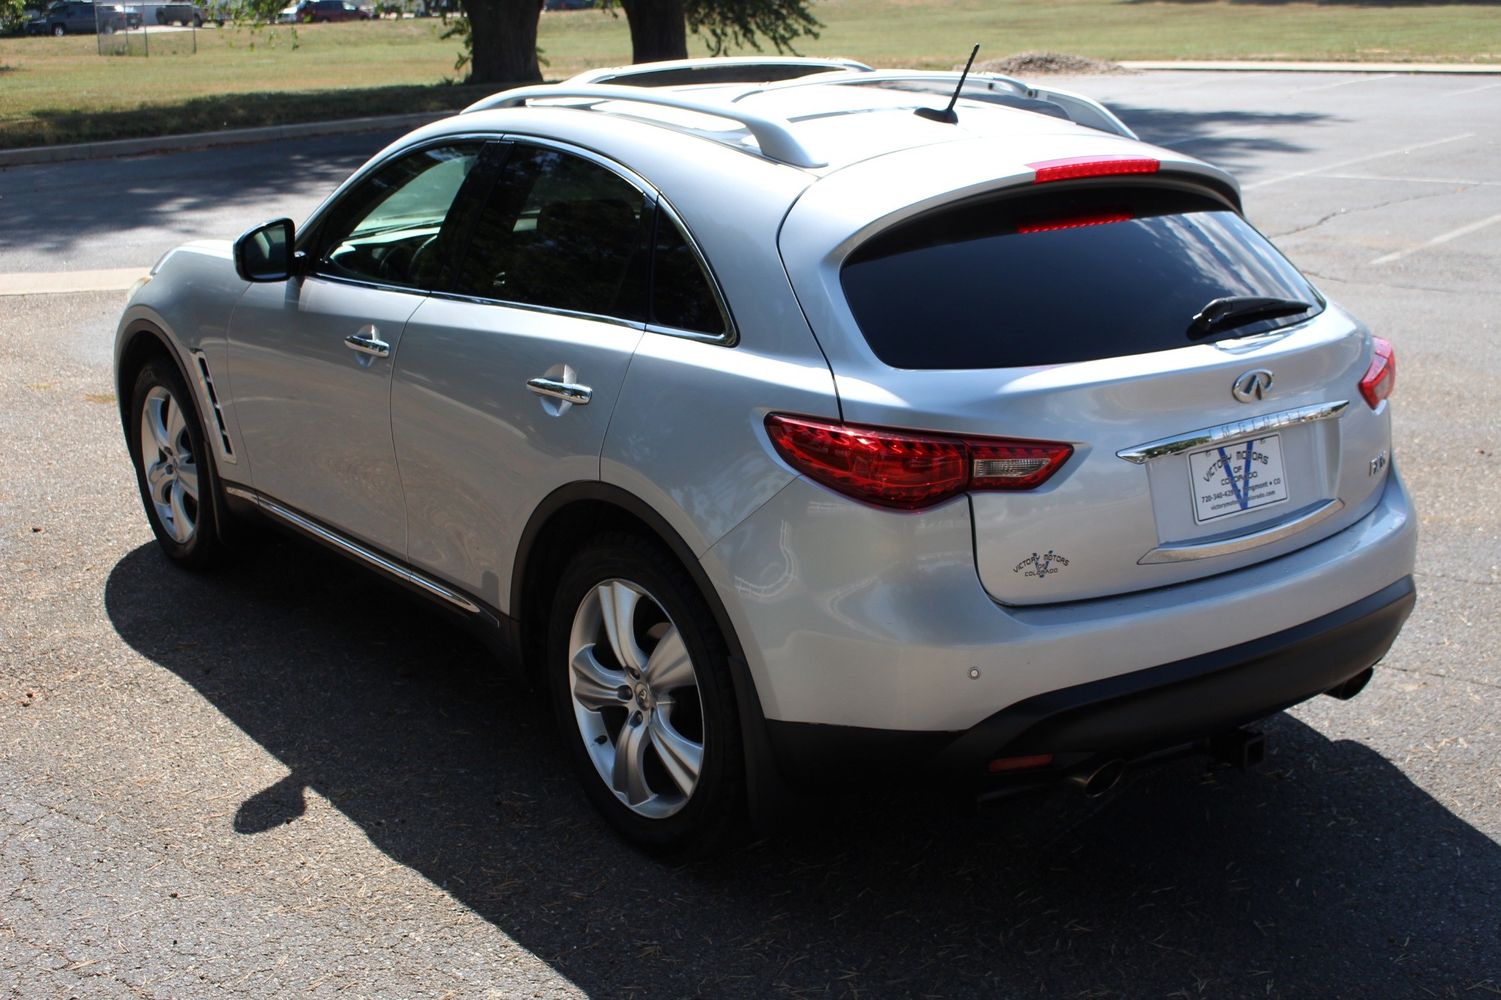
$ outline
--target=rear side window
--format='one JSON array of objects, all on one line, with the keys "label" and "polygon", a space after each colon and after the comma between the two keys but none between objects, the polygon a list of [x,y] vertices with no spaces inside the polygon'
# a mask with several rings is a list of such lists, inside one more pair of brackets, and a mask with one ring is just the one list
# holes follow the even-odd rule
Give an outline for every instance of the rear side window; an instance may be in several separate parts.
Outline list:
[{"label": "rear side window", "polygon": [[717,336],[728,330],[723,313],[696,252],[670,215],[659,209],[654,246],[651,301],[651,322],[656,325]]},{"label": "rear side window", "polygon": [[[970,369],[1049,365],[1152,352],[1262,332],[1305,320],[1323,309],[1323,300],[1280,253],[1236,213],[1208,196],[1173,190],[1087,189],[959,203],[891,228],[856,249],[842,269],[842,287],[864,337],[883,364],[907,369]],[[1191,321],[1216,299],[1268,298],[1309,304],[1308,311],[1220,326],[1211,334],[1190,334]]]}]

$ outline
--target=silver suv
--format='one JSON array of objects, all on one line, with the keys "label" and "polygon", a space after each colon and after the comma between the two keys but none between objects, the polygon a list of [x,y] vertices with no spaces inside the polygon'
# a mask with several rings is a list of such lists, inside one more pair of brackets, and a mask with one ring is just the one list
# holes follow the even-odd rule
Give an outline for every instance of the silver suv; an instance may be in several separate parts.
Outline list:
[{"label": "silver suv", "polygon": [[169,253],[132,297],[119,326],[116,361],[122,416],[147,515],[166,555],[195,569],[216,561],[239,519],[257,514],[316,539],[454,611],[548,689],[590,799],[627,839],[662,850],[712,842],[778,802],[787,789],[918,767],[988,791],[1066,779],[1098,791],[1129,762],[1173,747],[1202,747],[1248,762],[1259,746],[1246,725],[1320,693],[1355,695],[1412,609],[1416,518],[1391,457],[1392,348],[1324,296],[1242,217],[1236,182],[1212,165],[1144,143],[1095,101],[991,75],[873,71],[858,64],[778,61],[619,69],[503,93],[393,143],[352,176],[301,226],[279,219],[230,242],[192,243]]}]

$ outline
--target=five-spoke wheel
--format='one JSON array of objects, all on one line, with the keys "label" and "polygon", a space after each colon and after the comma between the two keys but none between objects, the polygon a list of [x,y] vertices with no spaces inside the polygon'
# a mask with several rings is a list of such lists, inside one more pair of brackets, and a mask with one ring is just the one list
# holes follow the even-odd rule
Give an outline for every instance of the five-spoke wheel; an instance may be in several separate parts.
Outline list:
[{"label": "five-spoke wheel", "polygon": [[565,570],[556,592],[549,642],[550,681],[561,725],[592,800],[617,829],[642,847],[657,849],[705,848],[724,834],[743,804],[743,765],[725,643],[696,586],[669,553],[645,537],[609,534],[583,546]]},{"label": "five-spoke wheel", "polygon": [[139,371],[131,399],[128,428],[141,494],[150,523],[161,547],[171,559],[195,568],[206,567],[223,552],[214,517],[212,458],[207,453],[192,397],[175,367],[163,359],[149,362]]}]

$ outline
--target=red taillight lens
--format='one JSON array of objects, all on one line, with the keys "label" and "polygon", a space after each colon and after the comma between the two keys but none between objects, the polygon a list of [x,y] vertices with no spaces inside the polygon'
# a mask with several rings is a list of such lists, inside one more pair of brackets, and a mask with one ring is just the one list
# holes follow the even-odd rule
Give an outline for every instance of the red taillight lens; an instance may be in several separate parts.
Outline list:
[{"label": "red taillight lens", "polygon": [[1383,338],[1375,337],[1373,341],[1374,347],[1372,359],[1366,372],[1359,383],[1361,393],[1371,408],[1375,409],[1394,392],[1396,377],[1396,364],[1392,344]]},{"label": "red taillight lens", "polygon": [[1125,156],[1091,156],[1051,160],[1028,164],[1035,171],[1034,184],[1102,176],[1158,173],[1161,162],[1154,158]]},{"label": "red taillight lens", "polygon": [[1068,444],[1000,439],[914,434],[881,428],[836,423],[772,414],[765,421],[770,439],[780,455],[798,471],[843,494],[881,506],[909,510],[931,506],[963,492],[978,490],[1027,490],[1041,485],[1061,467],[1074,450]]}]

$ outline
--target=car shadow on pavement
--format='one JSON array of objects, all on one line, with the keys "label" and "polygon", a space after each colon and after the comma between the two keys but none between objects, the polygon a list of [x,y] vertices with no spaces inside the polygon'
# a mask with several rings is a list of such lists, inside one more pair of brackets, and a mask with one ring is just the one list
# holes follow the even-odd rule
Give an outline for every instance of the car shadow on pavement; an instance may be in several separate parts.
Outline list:
[{"label": "car shadow on pavement", "polygon": [[594,815],[574,782],[546,706],[459,629],[412,598],[310,545],[272,535],[245,563],[216,575],[192,576],[167,565],[154,546],[138,547],[113,566],[104,595],[109,619],[129,646],[187,683],[291,772],[269,788],[246,787],[238,811],[216,821],[247,837],[267,836],[302,815],[308,789],[326,797],[386,854],[447,892],[592,996],[926,995],[1155,996],[1472,996],[1497,987],[1501,850],[1360,742],[1332,741],[1288,716],[1268,722],[1269,764],[1245,775],[1186,760],[1140,775],[1102,802],[1064,795],[1016,800],[981,817],[943,808],[915,789],[845,795],[803,816],[792,830],[715,859],[676,865],[649,860],[620,843]]}]

